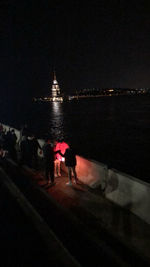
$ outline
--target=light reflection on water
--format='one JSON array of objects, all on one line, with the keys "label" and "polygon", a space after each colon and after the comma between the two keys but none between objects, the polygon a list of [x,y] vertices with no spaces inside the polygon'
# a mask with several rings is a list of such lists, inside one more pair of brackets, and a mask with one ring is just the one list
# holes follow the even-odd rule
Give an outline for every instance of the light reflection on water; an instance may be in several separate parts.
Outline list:
[{"label": "light reflection on water", "polygon": [[63,112],[62,103],[58,102],[52,102],[52,107],[50,121],[51,127],[50,132],[53,138],[57,140],[58,139],[63,139],[64,137],[64,117]]}]

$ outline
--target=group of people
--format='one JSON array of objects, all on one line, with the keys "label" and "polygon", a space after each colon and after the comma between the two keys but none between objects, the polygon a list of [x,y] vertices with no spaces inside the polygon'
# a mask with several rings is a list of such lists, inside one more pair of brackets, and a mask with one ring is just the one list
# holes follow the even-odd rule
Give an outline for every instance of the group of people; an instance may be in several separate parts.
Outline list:
[{"label": "group of people", "polygon": [[67,167],[68,171],[68,176],[69,180],[67,183],[67,185],[72,185],[72,173],[73,171],[74,178],[74,182],[77,183],[77,176],[75,168],[76,164],[76,156],[74,151],[71,147],[71,146],[62,141],[61,142],[55,141],[54,146],[53,146],[51,141],[48,137],[46,140],[46,142],[43,148],[43,152],[45,164],[45,175],[47,182],[47,184],[55,184],[54,179],[54,177],[59,176],[61,176],[60,169],[61,159],[64,159],[66,167]]},{"label": "group of people", "polygon": [[6,129],[3,128],[2,123],[0,126],[0,142],[1,158],[3,158],[8,152],[10,156],[15,162],[17,159],[17,154],[16,147],[17,137],[15,133],[14,129],[9,128],[7,132]]},{"label": "group of people", "polygon": [[0,126],[0,142],[1,154],[8,154],[10,158],[22,165],[24,164],[29,166],[30,167],[38,168],[38,148],[42,150],[42,149],[36,137],[32,134],[27,134],[23,133],[18,140],[14,129],[9,128],[7,132],[1,124]]},{"label": "group of people", "polygon": [[[18,141],[14,129],[9,128],[8,132],[3,127],[0,123],[0,157],[4,157],[6,152],[7,152],[12,159],[17,162],[21,165],[26,165],[32,168],[38,169],[39,164],[38,149],[42,155],[43,154],[44,161],[45,175],[47,184],[55,185],[55,177],[61,176],[61,162],[64,161],[66,166],[68,170],[68,176],[69,180],[66,184],[72,186],[72,172],[74,176],[74,182],[77,183],[77,176],[75,168],[76,166],[76,156],[74,151],[71,147],[71,145],[66,143],[62,140],[52,142],[49,137],[46,139],[43,148],[39,143],[36,137],[32,134],[29,134],[26,124],[21,130],[20,138]],[[17,146],[19,150],[20,155],[18,159]]]}]

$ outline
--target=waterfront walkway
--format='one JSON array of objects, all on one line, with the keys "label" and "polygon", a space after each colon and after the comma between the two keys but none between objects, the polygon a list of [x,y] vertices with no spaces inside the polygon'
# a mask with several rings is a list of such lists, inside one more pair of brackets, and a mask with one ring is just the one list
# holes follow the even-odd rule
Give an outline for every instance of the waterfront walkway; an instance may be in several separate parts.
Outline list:
[{"label": "waterfront walkway", "polygon": [[[45,255],[47,248],[43,249],[50,241],[45,242],[45,238],[41,238],[45,232],[44,236],[48,237],[51,233],[54,239],[59,241],[52,253],[54,258],[52,266],[107,266],[108,264],[111,266],[150,266],[150,226],[144,222],[139,218],[130,212],[119,207],[107,200],[99,189],[92,190],[85,185],[81,184],[75,185],[71,187],[66,186],[67,178],[65,173],[60,177],[56,178],[56,186],[45,188],[45,181],[43,172],[32,170],[26,167],[21,168],[9,160],[2,166],[9,177],[8,182],[13,181],[19,189],[21,193],[25,197],[22,203],[25,205],[27,199],[34,211],[28,218],[28,223],[18,222],[18,225],[22,226],[24,230],[18,233],[18,242],[22,245],[21,238],[24,233],[28,233],[22,249],[28,252],[28,242],[31,253],[33,249],[32,264],[25,265],[24,263],[12,266],[48,266],[51,258]],[[11,213],[17,209],[12,201],[10,205]],[[36,212],[42,219],[39,228]],[[17,215],[17,220],[24,221],[21,213]],[[10,235],[8,242],[13,242]],[[49,248],[53,248],[53,240]],[[40,264],[36,264],[35,257]],[[34,224],[36,231],[32,229]],[[5,217],[7,214],[1,214]],[[30,224],[30,219],[32,222],[31,227]],[[24,255],[24,261],[27,259]],[[16,250],[16,255],[19,253]]]}]

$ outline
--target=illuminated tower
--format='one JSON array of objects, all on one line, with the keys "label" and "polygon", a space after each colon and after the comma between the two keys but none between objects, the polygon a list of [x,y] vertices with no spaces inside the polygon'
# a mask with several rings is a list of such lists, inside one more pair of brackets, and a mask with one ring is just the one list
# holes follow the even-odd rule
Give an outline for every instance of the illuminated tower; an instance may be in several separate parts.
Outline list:
[{"label": "illuminated tower", "polygon": [[60,89],[58,83],[56,79],[56,75],[54,71],[54,77],[52,87],[51,91],[52,89],[52,97],[56,97],[60,96]]}]

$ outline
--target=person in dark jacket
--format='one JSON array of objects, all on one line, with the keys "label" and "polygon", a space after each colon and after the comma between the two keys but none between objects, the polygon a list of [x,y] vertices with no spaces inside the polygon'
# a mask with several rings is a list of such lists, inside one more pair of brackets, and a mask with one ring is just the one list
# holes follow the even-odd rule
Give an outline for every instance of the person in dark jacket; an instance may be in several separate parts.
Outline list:
[{"label": "person in dark jacket", "polygon": [[29,135],[29,131],[28,126],[26,123],[25,125],[21,127],[21,131],[19,132],[21,132],[21,136],[25,136],[28,137]]},{"label": "person in dark jacket", "polygon": [[72,183],[72,173],[73,171],[75,185],[77,182],[77,176],[75,168],[76,166],[76,156],[74,151],[69,145],[69,149],[68,147],[63,155],[59,150],[60,155],[65,158],[65,164],[68,170],[68,174],[69,180],[66,184],[66,185],[70,185],[71,187]]},{"label": "person in dark jacket", "polygon": [[6,145],[9,152],[9,156],[15,161],[17,161],[17,156],[16,145],[17,137],[13,128],[12,131],[9,127],[9,130],[6,135],[6,141],[7,145]]},{"label": "person in dark jacket", "polygon": [[38,150],[39,148],[41,152],[42,149],[37,139],[33,134],[30,139],[30,143],[31,155],[31,162],[32,166],[36,169],[38,169],[39,164],[38,159]]},{"label": "person in dark jacket", "polygon": [[[43,152],[45,165],[45,175],[47,182],[47,184],[53,184],[52,185],[56,184],[54,182],[54,159],[55,161],[54,154],[56,152],[54,152],[51,142],[49,138],[47,138],[46,141],[46,143],[43,148]],[[50,182],[51,179],[51,183]]]},{"label": "person in dark jacket", "polygon": [[20,165],[25,165],[23,164],[28,165],[29,163],[29,157],[28,159],[29,152],[29,148],[28,141],[26,136],[23,136],[20,144]]}]

